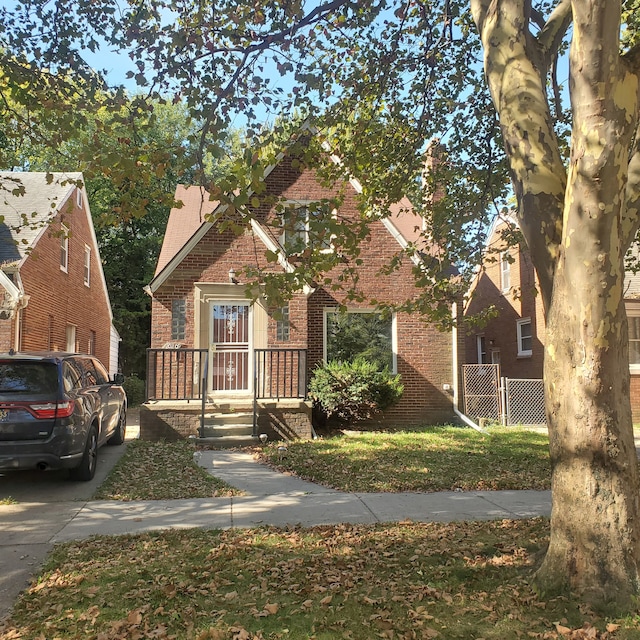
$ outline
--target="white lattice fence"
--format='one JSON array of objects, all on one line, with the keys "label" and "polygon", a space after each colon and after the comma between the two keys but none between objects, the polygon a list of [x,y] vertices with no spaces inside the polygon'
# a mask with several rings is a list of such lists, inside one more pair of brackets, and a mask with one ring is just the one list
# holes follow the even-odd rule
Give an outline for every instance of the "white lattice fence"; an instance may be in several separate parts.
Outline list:
[{"label": "white lattice fence", "polygon": [[517,379],[503,378],[506,409],[506,424],[510,425],[523,424],[546,424],[543,379]]}]

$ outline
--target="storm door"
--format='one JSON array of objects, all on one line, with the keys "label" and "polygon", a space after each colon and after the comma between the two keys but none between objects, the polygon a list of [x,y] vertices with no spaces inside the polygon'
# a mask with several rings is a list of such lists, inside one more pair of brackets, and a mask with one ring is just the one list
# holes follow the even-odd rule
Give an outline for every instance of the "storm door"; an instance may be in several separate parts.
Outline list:
[{"label": "storm door", "polygon": [[250,304],[239,302],[221,302],[212,304],[211,328],[210,332],[211,340],[211,390],[215,392],[240,392],[249,390],[250,376]]}]

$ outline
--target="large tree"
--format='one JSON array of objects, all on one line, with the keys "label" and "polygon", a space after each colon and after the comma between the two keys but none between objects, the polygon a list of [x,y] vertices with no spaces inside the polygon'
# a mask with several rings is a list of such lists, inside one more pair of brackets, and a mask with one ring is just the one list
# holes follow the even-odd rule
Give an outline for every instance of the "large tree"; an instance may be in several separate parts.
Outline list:
[{"label": "large tree", "polygon": [[[95,49],[102,41],[129,53],[133,65],[132,78],[152,96],[184,102],[199,128],[191,137],[200,158],[220,154],[219,134],[240,116],[251,134],[259,132],[258,122],[278,112],[312,117],[344,159],[334,170],[355,174],[363,184],[363,215],[356,228],[345,229],[341,220],[330,222],[338,258],[348,274],[337,284],[358,288],[350,270],[372,215],[388,215],[388,206],[409,191],[427,219],[426,232],[441,248],[414,271],[425,296],[411,306],[442,321],[437,312],[457,293],[442,275],[447,264],[471,265],[483,217],[492,207],[504,204],[507,167],[521,230],[533,257],[547,316],[546,394],[553,476],[553,505],[550,548],[535,580],[543,592],[569,588],[594,602],[629,603],[639,590],[640,533],[639,490],[630,411],[627,330],[622,293],[624,256],[637,231],[640,160],[638,149],[638,61],[636,49],[622,42],[620,0],[540,0],[431,0],[317,1],[159,0],[121,5],[112,0],[82,4],[29,0],[0,16],[4,64],[15,86],[22,87],[35,67],[65,79],[80,65],[82,48]],[[222,223],[240,229],[261,195],[262,157],[253,148],[222,182],[206,185],[229,205]],[[318,277],[332,265],[325,252],[286,276],[291,288]],[[568,86],[570,103],[556,81],[557,59],[569,46]],[[439,137],[443,146],[431,147],[431,172],[418,189],[428,142]],[[633,42],[636,15],[627,20]],[[80,78],[90,88],[93,76],[85,72]]]}]

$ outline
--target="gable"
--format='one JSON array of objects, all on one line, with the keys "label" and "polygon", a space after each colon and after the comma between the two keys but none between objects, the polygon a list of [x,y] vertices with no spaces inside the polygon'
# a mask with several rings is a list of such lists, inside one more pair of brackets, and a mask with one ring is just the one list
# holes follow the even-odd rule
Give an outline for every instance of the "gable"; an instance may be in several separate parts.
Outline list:
[{"label": "gable", "polygon": [[[222,211],[225,206],[209,200],[208,192],[201,187],[187,187],[180,185],[176,190],[175,200],[183,203],[183,207],[174,207],[171,211],[163,244],[154,277],[146,290],[152,294],[170,277],[173,272],[212,228],[212,223],[205,221],[207,215]],[[335,189],[321,185],[312,169],[292,169],[290,159],[284,154],[280,154],[278,163],[265,170],[266,192],[286,200],[313,201],[335,197]],[[415,213],[408,198],[404,198],[401,202],[392,205],[389,218],[383,219],[381,223],[402,250],[410,244],[421,242],[422,218]],[[263,209],[254,211],[250,232],[258,239],[266,250],[278,253],[278,262],[285,271],[293,271],[280,245],[272,224],[265,224],[270,214]],[[352,195],[360,194],[363,190],[357,180],[351,178],[345,186],[351,189]],[[331,161],[340,162],[335,156],[331,156]]]}]

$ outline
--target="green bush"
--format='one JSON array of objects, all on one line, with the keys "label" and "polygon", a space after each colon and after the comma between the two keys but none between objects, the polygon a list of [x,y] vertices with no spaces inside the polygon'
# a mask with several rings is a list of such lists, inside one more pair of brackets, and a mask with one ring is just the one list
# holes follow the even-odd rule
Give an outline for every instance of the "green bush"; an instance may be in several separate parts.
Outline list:
[{"label": "green bush", "polygon": [[145,381],[139,378],[136,374],[129,375],[131,376],[126,377],[123,383],[123,387],[127,395],[128,406],[133,407],[138,406],[145,401]]},{"label": "green bush", "polygon": [[309,386],[309,396],[328,418],[336,418],[350,423],[364,420],[398,402],[402,395],[404,388],[400,380],[400,375],[391,375],[386,368],[382,370],[374,363],[359,358],[351,363],[334,361],[321,365],[315,370]]}]

